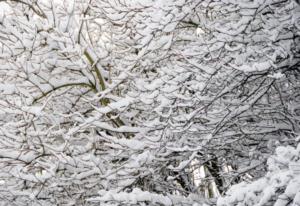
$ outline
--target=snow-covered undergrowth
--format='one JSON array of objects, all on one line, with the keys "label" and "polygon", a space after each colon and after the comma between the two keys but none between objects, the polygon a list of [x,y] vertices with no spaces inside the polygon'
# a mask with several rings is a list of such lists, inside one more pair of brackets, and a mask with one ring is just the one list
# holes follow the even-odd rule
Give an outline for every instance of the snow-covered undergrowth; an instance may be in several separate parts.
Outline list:
[{"label": "snow-covered undergrowth", "polygon": [[153,206],[157,205],[170,206],[180,205],[203,206],[208,206],[209,202],[205,203],[203,199],[196,195],[192,195],[185,197],[178,195],[172,195],[170,194],[166,195],[151,193],[147,191],[143,191],[135,187],[130,193],[126,192],[117,192],[107,191],[109,192],[102,191],[98,193],[102,196],[90,200],[90,202],[100,202],[100,205],[112,206],[123,205],[149,205]]},{"label": "snow-covered undergrowth", "polygon": [[267,174],[263,177],[251,183],[247,183],[243,182],[233,186],[227,193],[227,195],[218,199],[217,205],[220,206],[265,206],[269,205],[280,206],[296,206],[300,205],[300,143],[296,149],[290,146],[285,147],[281,146],[276,149],[276,154],[270,157],[267,162],[268,166],[268,170]]}]

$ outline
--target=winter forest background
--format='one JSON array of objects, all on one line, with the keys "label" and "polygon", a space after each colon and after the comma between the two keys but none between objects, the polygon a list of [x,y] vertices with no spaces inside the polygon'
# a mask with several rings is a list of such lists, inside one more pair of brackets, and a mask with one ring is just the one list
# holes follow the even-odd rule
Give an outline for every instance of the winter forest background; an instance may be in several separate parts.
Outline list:
[{"label": "winter forest background", "polygon": [[72,206],[120,206],[124,205],[135,206],[211,206],[300,206],[300,6],[297,0],[38,0],[0,0],[0,206],[7,206]]}]

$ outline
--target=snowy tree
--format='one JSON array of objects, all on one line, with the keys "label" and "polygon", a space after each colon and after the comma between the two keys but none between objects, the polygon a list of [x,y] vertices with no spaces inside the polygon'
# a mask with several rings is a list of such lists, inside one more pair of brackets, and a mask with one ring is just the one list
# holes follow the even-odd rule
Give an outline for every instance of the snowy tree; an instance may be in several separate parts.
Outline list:
[{"label": "snowy tree", "polygon": [[[78,1],[35,1],[25,0],[21,1],[6,1],[8,8],[0,17],[0,93],[0,169],[0,201],[5,205],[97,205],[101,204],[124,205],[160,204],[165,205],[182,205],[205,204],[202,196],[211,197],[224,192],[234,183],[247,178],[252,179],[264,175],[265,163],[277,144],[296,145],[297,141],[295,137],[299,130],[299,20],[300,7],[293,0],[242,0],[223,0],[219,1],[199,0],[174,0]],[[197,184],[195,174],[202,167],[207,176]],[[210,191],[211,185],[216,185],[219,191]]]},{"label": "snowy tree", "polygon": [[[159,182],[164,182],[165,175],[170,175],[182,189],[191,194],[198,190],[190,179],[190,163],[196,158],[199,162],[199,166],[204,165],[217,184],[221,193],[227,190],[231,184],[244,178],[254,178],[263,175],[266,161],[277,144],[296,145],[295,137],[299,130],[299,59],[299,6],[293,1],[271,1],[131,1],[125,4],[118,2],[110,5],[107,16],[118,25],[124,25],[122,35],[130,36],[129,42],[134,41],[137,55],[133,61],[133,69],[136,79],[131,88],[137,88],[133,93],[135,98],[139,97],[148,107],[143,104],[140,108],[143,119],[139,122],[144,123],[142,127],[154,126],[155,136],[160,136],[160,142],[164,142],[164,146],[156,156],[162,155],[165,161],[159,168],[163,168]],[[155,96],[155,101],[149,100],[146,95]],[[232,169],[228,174],[223,168],[228,166]],[[120,18],[114,19],[114,13],[119,13]],[[137,115],[135,119],[142,117]]]},{"label": "snowy tree", "polygon": [[[88,197],[96,196],[98,191],[104,187],[109,187],[109,175],[113,175],[118,169],[118,158],[122,158],[121,150],[117,144],[112,143],[119,138],[126,138],[140,130],[134,127],[126,127],[115,111],[123,110],[131,100],[127,98],[121,98],[117,93],[116,89],[126,76],[117,71],[113,80],[109,75],[109,70],[104,70],[103,65],[108,66],[109,56],[105,45],[93,45],[88,39],[87,33],[83,32],[88,4],[69,1],[63,3],[47,1],[37,3],[25,2],[12,2],[8,12],[2,16],[1,25],[1,118],[1,175],[2,187],[0,196],[2,204],[29,205],[85,205]],[[88,26],[85,30],[93,29],[98,33],[96,23]],[[110,88],[105,83],[109,81]]]}]

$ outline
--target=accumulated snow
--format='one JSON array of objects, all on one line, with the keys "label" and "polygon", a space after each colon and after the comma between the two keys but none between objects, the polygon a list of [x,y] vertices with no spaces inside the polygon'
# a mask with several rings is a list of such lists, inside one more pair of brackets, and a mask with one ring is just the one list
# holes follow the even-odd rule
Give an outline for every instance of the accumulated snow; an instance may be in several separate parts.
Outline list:
[{"label": "accumulated snow", "polygon": [[134,189],[130,192],[107,191],[103,190],[99,191],[99,197],[89,199],[90,202],[100,202],[101,205],[129,205],[127,206],[134,205],[146,205],[157,206],[155,205],[168,206],[182,205],[191,206],[208,206],[203,200],[195,195],[191,195],[187,197],[179,196],[175,195],[167,194],[166,195],[153,193],[146,191],[144,191],[138,188],[132,188]]},{"label": "accumulated snow", "polygon": [[2,95],[4,95],[13,94],[16,90],[15,85],[11,84],[0,84],[0,91]]}]

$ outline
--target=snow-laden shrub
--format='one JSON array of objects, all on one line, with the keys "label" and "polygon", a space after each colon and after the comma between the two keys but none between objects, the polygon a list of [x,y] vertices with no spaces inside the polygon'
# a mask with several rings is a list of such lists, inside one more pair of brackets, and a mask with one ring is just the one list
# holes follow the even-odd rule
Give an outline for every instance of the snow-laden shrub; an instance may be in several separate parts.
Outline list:
[{"label": "snow-laden shrub", "polygon": [[268,166],[268,173],[263,177],[251,183],[247,183],[243,182],[239,184],[235,185],[227,192],[226,196],[218,199],[217,206],[228,206],[232,205],[239,206],[265,206],[270,205],[279,206],[300,205],[300,145],[299,143],[297,148],[289,146],[284,147],[282,146],[278,147],[275,154],[269,158],[267,162]]}]

